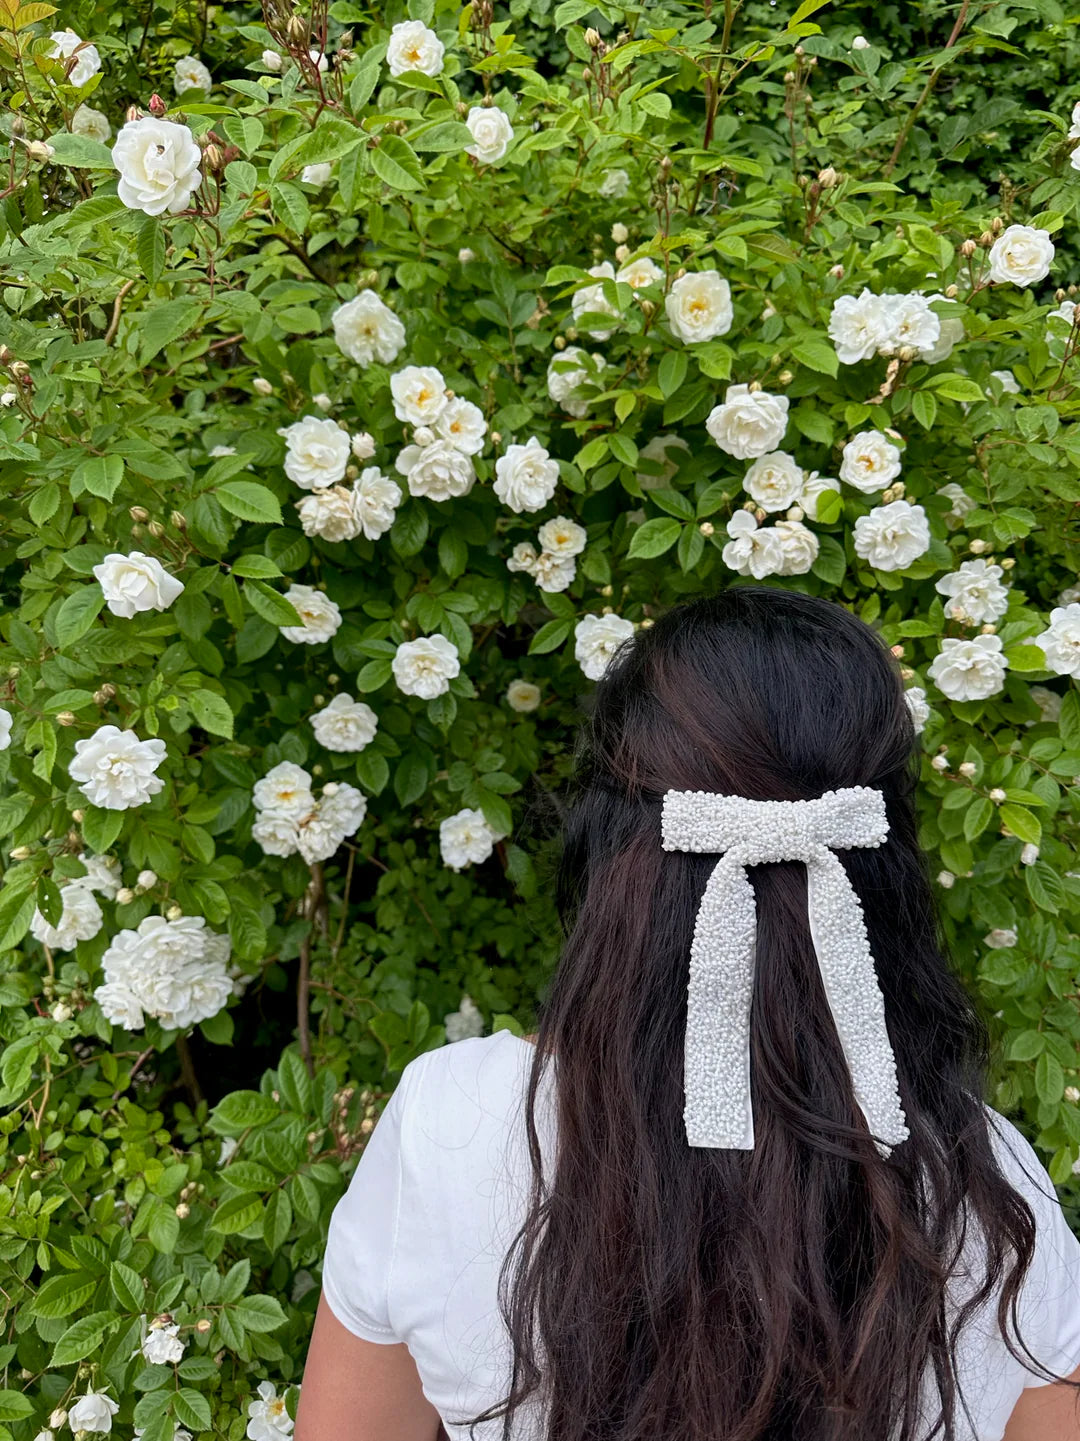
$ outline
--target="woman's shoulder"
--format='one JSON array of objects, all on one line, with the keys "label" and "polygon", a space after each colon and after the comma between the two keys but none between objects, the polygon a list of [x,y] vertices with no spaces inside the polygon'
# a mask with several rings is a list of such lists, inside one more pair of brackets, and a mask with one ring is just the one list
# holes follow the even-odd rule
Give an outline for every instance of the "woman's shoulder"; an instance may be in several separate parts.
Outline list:
[{"label": "woman's shoulder", "polygon": [[488,1036],[462,1039],[419,1055],[404,1068],[399,1086],[403,1125],[415,1145],[437,1144],[441,1149],[451,1149],[474,1142],[481,1133],[505,1130],[519,1114],[533,1047],[506,1029]]},{"label": "woman's shoulder", "polygon": [[1028,1199],[1041,1198],[1043,1204],[1058,1206],[1056,1191],[1043,1163],[1028,1140],[1013,1122],[987,1104],[984,1108],[987,1117],[992,1145],[999,1164],[1015,1188],[1023,1192]]}]

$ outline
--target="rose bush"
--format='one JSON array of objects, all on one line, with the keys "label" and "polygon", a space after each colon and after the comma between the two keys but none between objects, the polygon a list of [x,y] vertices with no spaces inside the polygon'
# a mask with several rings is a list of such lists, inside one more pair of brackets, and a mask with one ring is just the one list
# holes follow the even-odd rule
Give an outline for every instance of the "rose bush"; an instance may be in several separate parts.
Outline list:
[{"label": "rose bush", "polygon": [[2,218],[0,746],[0,1077],[1,1441],[75,1432],[278,1439],[290,1429],[328,1217],[389,1089],[417,1053],[493,1026],[525,1026],[557,950],[543,803],[567,776],[579,702],[628,636],[672,602],[748,578],[832,596],[878,627],[901,658],[925,752],[921,831],[952,950],[995,1035],[993,1103],[1025,1125],[1075,1217],[1080,1140],[1080,871],[1080,612],[1075,515],[1080,499],[1076,308],[1079,126],[1071,116],[1078,41],[1057,0],[978,7],[725,3],[393,3],[379,22],[348,1],[215,7],[210,20],[0,0],[0,66],[12,100]]}]

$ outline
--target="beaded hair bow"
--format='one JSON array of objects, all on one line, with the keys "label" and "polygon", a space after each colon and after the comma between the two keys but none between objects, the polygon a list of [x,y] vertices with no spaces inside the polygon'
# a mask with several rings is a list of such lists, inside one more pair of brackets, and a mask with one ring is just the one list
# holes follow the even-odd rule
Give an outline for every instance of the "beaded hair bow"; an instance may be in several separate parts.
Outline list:
[{"label": "beaded hair bow", "polygon": [[754,1149],[754,1134],[750,1084],[749,1028],[756,934],[755,897],[745,867],[794,860],[806,865],[810,930],[827,999],[852,1079],[855,1097],[880,1151],[885,1156],[909,1134],[898,1091],[895,1061],[860,903],[834,850],[880,846],[889,832],[882,793],[862,786],[831,791],[809,801],[759,801],[705,792],[668,790],[662,802],[662,843],[664,850],[723,854],[711,874],[700,902],[691,949],[684,1062],[686,1135],[691,1147]]}]

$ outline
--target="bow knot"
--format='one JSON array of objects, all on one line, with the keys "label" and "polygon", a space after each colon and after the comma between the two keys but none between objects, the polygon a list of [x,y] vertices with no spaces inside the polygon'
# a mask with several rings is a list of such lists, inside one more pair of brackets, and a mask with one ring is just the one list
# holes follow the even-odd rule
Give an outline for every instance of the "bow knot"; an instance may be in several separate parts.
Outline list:
[{"label": "bow knot", "polygon": [[882,793],[862,786],[830,791],[812,801],[758,801],[703,792],[667,791],[662,806],[662,845],[665,850],[722,854],[707,883],[697,916],[691,952],[684,1073],[686,1130],[689,1144],[700,1147],[753,1149],[754,1137],[750,1082],[749,1024],[756,934],[755,897],[745,871],[747,866],[797,860],[806,864],[810,929],[827,998],[851,1075],[856,1099],[883,1154],[909,1135],[898,1095],[895,1061],[885,1025],[884,1008],[858,898],[834,850],[880,846],[887,839],[888,825]]}]

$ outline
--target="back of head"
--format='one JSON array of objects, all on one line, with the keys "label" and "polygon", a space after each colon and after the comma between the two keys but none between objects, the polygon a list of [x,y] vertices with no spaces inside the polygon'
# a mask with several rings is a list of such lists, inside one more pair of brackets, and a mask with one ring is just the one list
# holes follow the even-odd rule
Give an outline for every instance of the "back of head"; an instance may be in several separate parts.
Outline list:
[{"label": "back of head", "polygon": [[[1002,1323],[1033,1253],[1034,1218],[997,1169],[981,1099],[987,1039],[970,1002],[945,965],[912,811],[914,736],[895,660],[876,634],[838,605],[791,592],[744,586],[674,609],[626,646],[598,685],[565,828],[559,887],[568,940],[541,1013],[528,1101],[535,1184],[529,1214],[504,1267],[502,1301],[515,1355],[509,1398],[484,1417],[503,1417],[505,1437],[525,1400],[543,1398],[547,1441],[885,1441],[918,1441],[923,1378],[933,1375],[945,1441],[963,1404],[955,1379],[955,1340],[973,1309],[997,1292]],[[884,1159],[864,1123],[827,1001],[808,924],[806,867],[793,861],[750,867],[758,914],[749,1042],[755,1140],[752,1151],[689,1147],[682,1117],[688,962],[698,905],[716,858],[661,848],[661,803],[667,790],[698,790],[759,800],[807,800],[852,785],[882,792],[890,829],[885,845],[839,855],[864,911],[910,1136]],[[945,1311],[946,1281],[968,1220],[985,1239],[985,1283],[953,1322]],[[555,1058],[559,1138],[553,1174],[544,1175],[531,1111],[540,1077]]]}]

